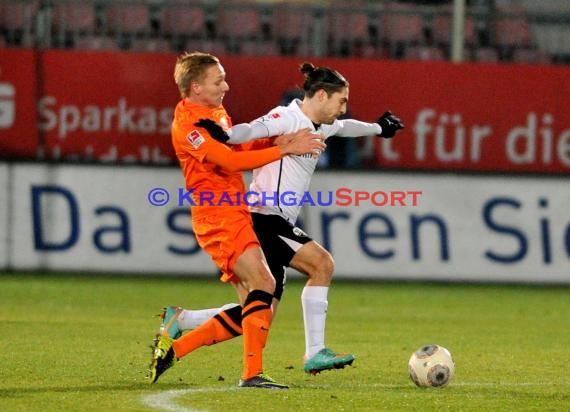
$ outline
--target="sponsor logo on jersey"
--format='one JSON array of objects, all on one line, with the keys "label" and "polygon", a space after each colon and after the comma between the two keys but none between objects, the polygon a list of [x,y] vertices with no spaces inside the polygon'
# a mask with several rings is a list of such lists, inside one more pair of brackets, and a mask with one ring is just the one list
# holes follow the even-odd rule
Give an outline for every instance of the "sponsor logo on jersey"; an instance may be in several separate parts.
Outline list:
[{"label": "sponsor logo on jersey", "polygon": [[205,139],[197,130],[193,130],[186,136],[186,140],[196,149],[203,143],[204,143]]},{"label": "sponsor logo on jersey", "polygon": [[308,237],[308,236],[304,231],[297,227],[294,227],[293,230],[293,232],[296,236],[301,237]]},{"label": "sponsor logo on jersey", "polygon": [[273,119],[277,119],[281,117],[282,116],[278,113],[271,113],[269,114],[268,114],[259,118],[258,117],[258,121],[264,122],[268,122],[272,120]]}]

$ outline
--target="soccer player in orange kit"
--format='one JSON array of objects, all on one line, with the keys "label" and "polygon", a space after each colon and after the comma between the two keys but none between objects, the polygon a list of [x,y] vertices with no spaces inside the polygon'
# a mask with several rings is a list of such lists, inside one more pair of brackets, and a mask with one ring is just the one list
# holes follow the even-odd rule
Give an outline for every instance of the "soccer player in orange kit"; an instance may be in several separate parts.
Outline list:
[{"label": "soccer player in orange kit", "polygon": [[174,74],[182,99],[176,106],[172,128],[172,141],[186,181],[186,189],[191,193],[192,227],[198,242],[224,274],[222,281],[236,283],[250,291],[240,305],[211,319],[189,333],[175,340],[167,336],[158,336],[155,340],[149,381],[153,383],[180,358],[200,347],[213,344],[243,334],[244,352],[244,370],[238,386],[277,389],[289,388],[275,381],[263,372],[263,351],[271,324],[271,306],[275,283],[255,234],[247,203],[239,198],[246,192],[241,172],[259,167],[291,154],[299,155],[319,153],[326,147],[322,140],[305,129],[296,133],[254,142],[249,145],[248,150],[238,147],[231,148],[213,139],[201,125],[201,119],[209,119],[231,128],[231,121],[222,104],[223,97],[229,89],[224,70],[217,57],[206,53],[195,52],[184,54],[177,59]]}]

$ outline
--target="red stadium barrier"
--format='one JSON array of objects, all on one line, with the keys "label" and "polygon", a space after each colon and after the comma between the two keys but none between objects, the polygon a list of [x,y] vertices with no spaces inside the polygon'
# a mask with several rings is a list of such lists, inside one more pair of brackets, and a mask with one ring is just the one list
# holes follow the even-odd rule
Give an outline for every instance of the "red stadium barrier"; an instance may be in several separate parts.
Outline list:
[{"label": "red stadium barrier", "polygon": [[[389,107],[405,121],[406,129],[394,140],[377,140],[375,154],[379,167],[391,169],[568,173],[570,166],[570,68],[548,66],[461,64],[380,60],[311,59],[314,64],[335,67],[350,81],[350,111],[355,118],[372,121]],[[180,97],[171,77],[176,55],[108,52],[88,52],[53,50],[40,52],[2,48],[0,57],[0,157],[5,158],[29,158],[64,159],[104,162],[174,163],[169,132],[172,109]],[[297,68],[303,58],[221,56],[231,89],[224,102],[235,123],[249,121],[266,112],[280,101],[283,92],[302,84],[302,77]]]}]

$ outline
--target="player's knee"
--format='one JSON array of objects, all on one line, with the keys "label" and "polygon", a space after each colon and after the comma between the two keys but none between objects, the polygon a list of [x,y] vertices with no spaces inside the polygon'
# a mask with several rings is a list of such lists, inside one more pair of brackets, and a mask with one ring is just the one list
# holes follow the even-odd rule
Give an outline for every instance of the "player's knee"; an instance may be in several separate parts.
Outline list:
[{"label": "player's knee", "polygon": [[335,263],[333,257],[329,254],[331,253],[327,253],[327,254],[323,256],[323,258],[319,260],[319,273],[322,273],[322,275],[328,278],[331,278],[334,272],[335,268]]},{"label": "player's knee", "polygon": [[335,268],[335,264],[334,259],[330,253],[326,249],[321,249],[318,258],[313,261],[316,266],[317,272],[324,276],[330,277],[334,272]]},{"label": "player's knee", "polygon": [[273,294],[275,290],[276,284],[275,280],[269,271],[264,267],[260,267],[253,280],[253,284],[250,283],[250,289],[256,289],[263,290],[269,293]]},{"label": "player's knee", "polygon": [[274,293],[276,287],[276,283],[274,278],[269,274],[269,276],[264,276],[264,280],[263,280],[265,287],[265,289],[264,290],[272,294]]},{"label": "player's knee", "polygon": [[314,282],[324,284],[324,285],[329,283],[335,269],[334,259],[330,253],[316,242],[310,242],[301,248],[295,255],[289,265],[309,277]]},{"label": "player's knee", "polygon": [[326,283],[330,283],[335,269],[335,265],[333,257],[327,252],[320,254],[319,259],[315,259],[312,263],[311,267],[308,272],[309,277],[315,281]]}]

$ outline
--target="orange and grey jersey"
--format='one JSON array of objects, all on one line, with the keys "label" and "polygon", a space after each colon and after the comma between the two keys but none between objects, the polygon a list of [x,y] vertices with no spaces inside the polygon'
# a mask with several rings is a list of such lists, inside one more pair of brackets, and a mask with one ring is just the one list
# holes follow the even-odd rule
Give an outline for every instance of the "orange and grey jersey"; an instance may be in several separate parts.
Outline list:
[{"label": "orange and grey jersey", "polygon": [[[250,211],[267,215],[273,214],[281,216],[292,224],[295,223],[300,212],[300,204],[305,192],[309,190],[310,181],[318,161],[318,156],[304,155],[292,155],[273,162],[254,170],[250,191],[254,192],[249,196]],[[265,115],[247,124],[236,125],[228,132],[230,139],[228,143],[233,144],[242,143],[254,139],[291,133],[307,128],[327,138],[333,136],[353,137],[375,135],[381,133],[381,127],[375,123],[368,123],[350,119],[336,120],[331,124],[316,125],[301,111],[301,101],[296,99],[287,106],[278,106]]]}]

